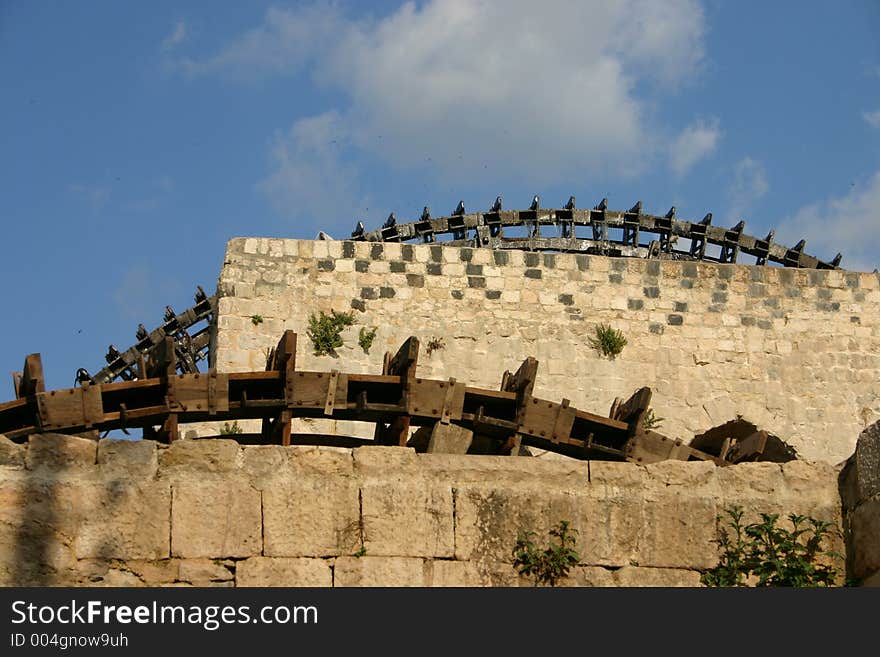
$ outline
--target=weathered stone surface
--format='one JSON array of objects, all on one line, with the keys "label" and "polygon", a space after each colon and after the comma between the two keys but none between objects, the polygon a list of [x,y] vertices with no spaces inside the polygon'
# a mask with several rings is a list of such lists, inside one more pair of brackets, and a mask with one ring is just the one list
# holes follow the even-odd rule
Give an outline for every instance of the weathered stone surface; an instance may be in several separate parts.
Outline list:
[{"label": "weathered stone surface", "polygon": [[859,579],[871,576],[880,569],[880,497],[862,503],[850,514],[850,524],[852,532],[853,557],[852,562],[854,576]]},{"label": "weathered stone surface", "polygon": [[450,424],[444,424],[438,421],[432,429],[431,436],[427,448],[427,453],[466,454],[473,440],[473,432],[465,428]]},{"label": "weathered stone surface", "polygon": [[356,553],[362,547],[361,536],[359,489],[355,481],[349,478],[310,477],[275,481],[263,490],[264,556],[331,556]]},{"label": "weathered stone surface", "polygon": [[613,585],[621,587],[701,587],[699,571],[670,568],[653,568],[626,566],[615,572]]},{"label": "weathered stone surface", "polygon": [[26,450],[24,446],[13,442],[4,435],[0,433],[0,466],[15,467],[24,467],[25,463],[25,456]]},{"label": "weathered stone surface", "polygon": [[80,471],[94,467],[96,462],[97,446],[97,441],[62,434],[48,433],[30,435],[26,452],[26,462],[28,470],[35,470],[41,467],[54,470]]},{"label": "weathered stone surface", "polygon": [[176,441],[169,446],[159,453],[160,473],[164,475],[173,474],[189,471],[220,473],[230,472],[236,468],[240,447],[236,441],[227,439],[201,439]]},{"label": "weathered stone surface", "polygon": [[538,484],[554,488],[577,487],[588,485],[589,477],[588,470],[589,466],[586,462],[562,457],[558,460],[547,458],[501,458],[487,455],[419,454],[417,458],[419,473],[441,481],[454,481],[459,484],[492,482],[497,485]]},{"label": "weathered stone surface", "polygon": [[103,472],[114,470],[121,470],[129,473],[151,477],[156,473],[158,465],[157,442],[149,440],[127,440],[103,439],[98,442],[97,453],[97,462]]},{"label": "weathered stone surface", "polygon": [[323,559],[307,558],[279,558],[253,557],[237,563],[235,579],[238,587],[329,587],[333,585],[333,573],[331,569],[331,561]]},{"label": "weathered stone surface", "polygon": [[364,527],[364,545],[368,554],[378,555],[437,557],[450,557],[454,555],[453,500],[452,490],[449,485],[435,484],[419,481],[414,482],[370,483],[364,485],[361,490],[362,515]]},{"label": "weathered stone surface", "polygon": [[355,472],[361,475],[370,475],[375,474],[387,476],[389,472],[399,471],[403,469],[411,469],[417,465],[417,456],[414,449],[407,447],[372,446],[355,448],[353,454]]},{"label": "weathered stone surface", "polygon": [[862,431],[858,438],[856,448],[847,465],[845,493],[844,500],[848,508],[854,508],[860,500],[865,500],[880,494],[880,420]]},{"label": "weathered stone surface", "polygon": [[235,579],[235,574],[231,569],[222,563],[216,560],[204,559],[185,559],[179,561],[177,580],[197,585],[207,584],[213,582],[225,582]]},{"label": "weathered stone surface", "polygon": [[235,480],[205,480],[175,482],[172,488],[171,527],[171,556],[187,558],[216,558],[245,557],[260,554],[262,549],[261,493],[245,483]]},{"label": "weathered stone surface", "polygon": [[70,505],[78,510],[81,518],[75,539],[75,549],[77,558],[123,559],[158,559],[169,556],[169,547],[171,499],[170,485],[166,482],[146,481],[122,477],[103,482],[86,484],[73,488],[80,494],[77,500],[65,499],[61,502],[65,509]]},{"label": "weathered stone surface", "polygon": [[650,488],[646,494],[644,508],[644,523],[639,537],[636,561],[642,566],[666,568],[685,568],[696,569],[712,567],[717,564],[717,553],[713,542],[716,538],[715,523],[717,512],[715,498],[707,495],[691,494],[687,491],[667,491]]},{"label": "weathered stone surface", "polygon": [[515,587],[519,585],[518,575],[510,563],[500,563],[448,560],[435,560],[426,564],[430,564],[430,584],[425,584],[435,587]]},{"label": "weathered stone surface", "polygon": [[362,557],[340,557],[335,560],[334,571],[334,587],[417,587],[426,586],[425,567],[424,560],[417,558],[395,557],[379,557],[366,556]]}]

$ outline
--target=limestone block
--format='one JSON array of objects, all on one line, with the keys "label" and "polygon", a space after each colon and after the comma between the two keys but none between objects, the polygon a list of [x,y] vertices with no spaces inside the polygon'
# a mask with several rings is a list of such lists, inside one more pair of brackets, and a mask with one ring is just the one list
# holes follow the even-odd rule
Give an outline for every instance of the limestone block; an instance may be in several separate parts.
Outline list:
[{"label": "limestone block", "polygon": [[[578,498],[578,516],[567,516],[574,523],[572,527],[578,531],[576,547],[582,562],[597,565],[618,567],[628,564],[637,558],[640,549],[639,542],[646,515],[646,505],[641,490],[628,491],[620,489],[611,494],[582,496]],[[546,541],[546,531],[541,538]]]},{"label": "limestone block", "polygon": [[177,580],[197,585],[202,585],[213,582],[232,581],[235,577],[234,571],[225,565],[214,560],[206,559],[185,559],[179,561]]},{"label": "limestone block", "polygon": [[364,547],[369,555],[421,556],[426,557],[452,557],[454,552],[454,513],[451,485],[414,481],[412,482],[368,483],[361,488],[362,515],[364,530]]},{"label": "limestone block", "polygon": [[133,475],[151,477],[155,475],[158,465],[157,446],[156,442],[148,440],[127,440],[103,439],[98,442],[97,453],[97,462],[102,473],[110,471],[123,471]]},{"label": "limestone block", "polygon": [[362,546],[361,537],[359,489],[354,480],[348,478],[305,477],[296,479],[278,480],[265,487],[263,492],[264,556],[331,556],[356,553]]},{"label": "limestone block", "polygon": [[208,472],[219,473],[230,472],[236,468],[240,447],[236,441],[228,439],[175,440],[168,448],[162,450],[159,455],[160,475],[194,472]]},{"label": "limestone block", "polygon": [[331,568],[331,561],[311,558],[280,558],[252,557],[237,564],[235,578],[236,586],[241,587],[331,587],[333,583],[333,574]]},{"label": "limestone block", "polygon": [[195,480],[175,483],[172,490],[173,497],[171,511],[171,554],[176,557],[191,558],[217,558],[246,557],[262,553],[261,493],[245,483],[235,480]]},{"label": "limestone block", "polygon": [[853,574],[856,578],[864,578],[880,570],[880,497],[861,503],[849,517],[852,534],[851,543]]},{"label": "limestone block", "polygon": [[646,492],[644,508],[644,523],[640,534],[636,560],[641,566],[700,569],[714,566],[717,562],[717,551],[713,542],[716,538],[715,521],[717,513],[716,501],[713,496],[682,490],[666,490],[650,488]]},{"label": "limestone block", "polygon": [[354,476],[354,462],[351,450],[325,447],[302,445],[295,445],[288,448],[293,469],[298,476]]},{"label": "limestone block", "polygon": [[515,587],[519,585],[519,578],[511,563],[500,563],[446,560],[434,560],[431,564],[431,587]]},{"label": "limestone block", "polygon": [[[182,560],[178,559],[162,559],[160,560],[126,560],[125,564],[129,571],[133,573],[147,586],[158,586],[167,585],[177,581]],[[82,564],[86,563],[85,559],[79,563]]]},{"label": "limestone block", "polygon": [[430,439],[427,448],[427,453],[466,454],[473,440],[473,432],[465,428],[450,424],[444,424],[438,421],[432,429]]},{"label": "limestone block", "polygon": [[407,447],[372,446],[360,447],[353,450],[354,466],[356,472],[361,475],[387,475],[387,473],[404,469],[411,469],[418,464],[415,450]]},{"label": "limestone block", "polygon": [[620,587],[700,587],[700,571],[670,568],[656,568],[625,566],[614,573],[614,585]]},{"label": "limestone block", "polygon": [[[611,587],[616,586],[613,571],[603,567],[593,566],[575,566],[569,573],[567,577],[559,581],[556,586],[561,587]],[[533,580],[529,580],[529,585],[533,584]],[[521,577],[521,586],[523,585]]]},{"label": "limestone block", "polygon": [[25,466],[25,460],[26,448],[22,445],[15,443],[2,434],[0,434],[0,466],[15,467],[20,468]]},{"label": "limestone block", "polygon": [[845,488],[845,502],[851,509],[861,500],[865,500],[880,494],[880,420],[862,431],[858,438],[855,451],[848,464],[847,480],[848,484]]},{"label": "limestone block", "polygon": [[425,570],[426,566],[424,560],[419,558],[397,557],[379,557],[366,556],[362,557],[340,557],[335,560],[334,569],[334,587],[419,587],[426,586]]},{"label": "limestone block", "polygon": [[79,437],[52,433],[32,434],[29,439],[26,454],[26,462],[28,470],[34,470],[41,467],[56,470],[80,471],[93,468],[96,462],[97,446],[97,441]]},{"label": "limestone block", "polygon": [[78,494],[77,499],[63,501],[66,508],[69,504],[81,517],[74,543],[77,557],[83,559],[93,558],[108,559],[158,559],[169,556],[171,493],[167,482],[147,481],[126,477],[100,482],[84,483],[74,489]]}]

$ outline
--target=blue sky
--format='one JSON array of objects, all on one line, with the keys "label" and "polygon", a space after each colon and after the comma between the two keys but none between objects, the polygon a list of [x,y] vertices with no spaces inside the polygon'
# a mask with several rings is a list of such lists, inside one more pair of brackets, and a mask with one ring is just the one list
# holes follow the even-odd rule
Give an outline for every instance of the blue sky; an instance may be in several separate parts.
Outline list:
[{"label": "blue sky", "polygon": [[4,302],[0,320],[0,375],[7,377],[2,400],[13,398],[11,376],[29,352],[42,352],[49,387],[69,387],[77,367],[100,370],[108,344],[129,347],[138,323],[157,327],[166,304],[185,309],[197,285],[214,291],[227,239],[238,236],[314,237],[319,230],[344,238],[359,219],[376,229],[392,209],[402,222],[429,205],[435,215],[448,214],[462,198],[469,209],[487,208],[498,193],[509,208],[526,207],[535,193],[545,206],[561,206],[571,193],[586,207],[606,195],[612,208],[625,209],[641,198],[646,211],[660,213],[675,204],[680,217],[698,220],[710,210],[719,226],[745,219],[750,234],[776,228],[779,242],[807,239],[807,251],[826,260],[842,251],[843,266],[869,271],[880,265],[880,4],[875,0],[828,2],[760,2],[679,0],[368,3],[42,2],[0,2],[0,209]]}]

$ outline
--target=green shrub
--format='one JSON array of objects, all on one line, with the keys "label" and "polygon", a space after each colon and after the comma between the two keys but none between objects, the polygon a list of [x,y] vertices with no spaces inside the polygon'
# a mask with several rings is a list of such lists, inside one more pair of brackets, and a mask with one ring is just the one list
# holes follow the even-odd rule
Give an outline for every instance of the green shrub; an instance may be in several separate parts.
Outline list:
[{"label": "green shrub", "polygon": [[533,532],[520,532],[516,543],[513,549],[514,565],[521,575],[533,577],[535,586],[543,584],[554,586],[561,579],[567,577],[569,570],[579,562],[581,556],[575,551],[576,539],[572,534],[577,534],[577,530],[570,529],[568,521],[561,521],[557,526],[549,530],[549,546],[542,550],[535,545]]},{"label": "green shrub", "polygon": [[623,348],[627,344],[627,340],[621,331],[613,328],[609,325],[603,324],[599,324],[595,330],[596,334],[595,338],[589,338],[591,346],[596,349],[603,355],[613,359],[622,352]]},{"label": "green shrub", "polygon": [[837,570],[830,565],[816,563],[822,559],[841,559],[840,555],[823,547],[823,543],[829,535],[837,533],[837,529],[830,523],[802,515],[790,514],[788,518],[792,525],[791,531],[777,526],[778,514],[761,514],[761,522],[744,525],[742,521],[743,511],[741,507],[735,506],[727,511],[729,528],[721,528],[719,543],[722,550],[719,565],[703,574],[700,581],[705,585],[725,587],[746,586],[814,587],[834,585]]},{"label": "green shrub", "polygon": [[377,327],[371,327],[369,330],[365,327],[361,327],[359,333],[359,337],[358,339],[359,345],[365,353],[369,353],[371,347],[375,338],[377,331]]},{"label": "green shrub", "polygon": [[340,313],[332,309],[330,316],[321,311],[320,316],[310,315],[307,334],[312,341],[315,355],[335,355],[335,350],[343,345],[341,333],[344,328],[354,323],[354,312],[348,312]]},{"label": "green shrub", "polygon": [[258,314],[255,314],[251,316],[251,321],[254,326],[256,326],[260,324],[264,321],[262,316]]},{"label": "green shrub", "polygon": [[443,339],[432,336],[432,338],[427,342],[426,349],[427,355],[430,356],[434,351],[444,349],[445,347],[445,343]]},{"label": "green shrub", "polygon": [[642,420],[643,428],[647,431],[659,428],[664,418],[656,417],[653,409],[648,409],[644,415]]},{"label": "green shrub", "polygon": [[220,430],[220,435],[231,435],[244,433],[242,429],[235,420],[230,426],[230,422],[224,422],[224,426]]}]

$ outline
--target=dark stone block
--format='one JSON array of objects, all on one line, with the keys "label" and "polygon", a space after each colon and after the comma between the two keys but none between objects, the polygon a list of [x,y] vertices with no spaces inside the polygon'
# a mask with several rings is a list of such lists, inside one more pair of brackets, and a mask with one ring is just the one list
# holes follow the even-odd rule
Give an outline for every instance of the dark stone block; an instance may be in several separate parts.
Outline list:
[{"label": "dark stone block", "polygon": [[436,263],[441,263],[443,258],[442,255],[442,246],[431,246],[430,249],[431,260]]},{"label": "dark stone block", "polygon": [[840,302],[819,302],[815,305],[817,309],[824,312],[835,312],[839,311],[840,307]]},{"label": "dark stone block", "polygon": [[481,276],[468,276],[468,287],[473,288],[484,289],[486,286],[486,279]]},{"label": "dark stone block", "polygon": [[728,295],[724,292],[714,292],[712,295],[712,303],[722,304],[727,303],[728,299]]},{"label": "dark stone block", "polygon": [[776,297],[772,297],[764,299],[763,304],[764,306],[774,308],[779,308],[779,299]]},{"label": "dark stone block", "polygon": [[494,264],[500,266],[508,264],[509,260],[509,255],[506,251],[500,250],[493,250],[493,258]]},{"label": "dark stone block", "polygon": [[524,262],[526,267],[537,267],[539,264],[539,254],[535,253],[524,253]]},{"label": "dark stone block", "polygon": [[455,299],[459,300],[463,299],[464,295],[462,291],[460,290],[452,290],[451,292],[451,296]]},{"label": "dark stone block", "polygon": [[693,289],[694,285],[693,281],[687,278],[680,280],[679,284],[681,288],[688,289]]},{"label": "dark stone block", "polygon": [[858,316],[851,316],[850,319],[851,323],[858,324],[860,324],[860,317]]},{"label": "dark stone block", "polygon": [[742,316],[741,318],[741,322],[743,326],[755,326],[756,324],[756,320],[754,317],[748,316]]},{"label": "dark stone block", "polygon": [[717,290],[719,290],[724,291],[728,289],[728,283],[726,282],[720,281],[716,281],[715,288]]},{"label": "dark stone block", "polygon": [[344,241],[342,247],[342,252],[343,258],[350,259],[354,258],[355,254],[355,247],[353,242],[349,241]]},{"label": "dark stone block", "polygon": [[652,334],[662,335],[665,329],[664,325],[657,323],[650,323],[649,326],[649,332],[654,333]]},{"label": "dark stone block", "polygon": [[794,270],[785,268],[779,268],[778,273],[779,280],[782,284],[789,285],[794,285],[796,282],[796,273]]},{"label": "dark stone block", "polygon": [[619,272],[626,271],[627,269],[627,263],[625,259],[621,258],[612,258],[610,264],[611,270]]},{"label": "dark stone block", "polygon": [[470,263],[466,264],[466,274],[470,276],[483,276],[483,266]]},{"label": "dark stone block", "polygon": [[589,271],[589,258],[587,255],[579,254],[576,256],[576,260],[579,271]]},{"label": "dark stone block", "polygon": [[608,277],[610,283],[615,284],[622,284],[623,280],[622,275],[618,274],[609,274]]},{"label": "dark stone block", "polygon": [[394,288],[388,287],[381,287],[379,293],[380,298],[393,298],[396,293]]},{"label": "dark stone block", "polygon": [[787,287],[785,293],[787,298],[797,298],[801,297],[801,288],[797,287]]},{"label": "dark stone block", "polygon": [[750,269],[750,280],[754,282],[764,282],[764,270],[761,266],[756,266]]},{"label": "dark stone block", "polygon": [[809,283],[814,286],[825,285],[827,282],[827,272],[823,271],[809,271]]},{"label": "dark stone block", "polygon": [[407,274],[406,277],[408,286],[420,288],[424,287],[424,276],[419,274]]},{"label": "dark stone block", "polygon": [[573,294],[560,294],[558,297],[558,301],[564,305],[569,306],[573,305]]},{"label": "dark stone block", "polygon": [[644,287],[643,292],[644,296],[648,298],[660,298],[660,288],[655,286],[650,287]]},{"label": "dark stone block", "polygon": [[845,276],[845,280],[847,287],[854,289],[859,288],[860,282],[860,278],[858,274],[851,273]]},{"label": "dark stone block", "polygon": [[683,263],[681,272],[682,276],[689,278],[696,278],[698,275],[698,269],[696,263]]},{"label": "dark stone block", "polygon": [[764,297],[766,293],[764,284],[750,284],[748,287],[748,292],[749,296],[759,298]]},{"label": "dark stone block", "polygon": [[461,261],[466,262],[471,262],[473,254],[473,250],[469,248],[461,248],[459,252],[459,256]]},{"label": "dark stone block", "polygon": [[401,247],[401,255],[404,261],[408,262],[412,262],[414,259],[414,250],[412,245],[408,244],[403,244]]},{"label": "dark stone block", "polygon": [[[526,269],[524,273],[525,277],[533,279],[542,279],[542,271],[539,269]],[[525,254],[528,255],[530,254]]]},{"label": "dark stone block", "polygon": [[734,269],[735,265],[720,265],[718,268],[718,274],[719,278],[729,280],[733,278]]},{"label": "dark stone block", "polygon": [[382,259],[384,250],[383,244],[372,244],[370,252],[370,258],[374,260]]},{"label": "dark stone block", "polygon": [[361,295],[360,295],[362,299],[373,300],[378,298],[378,295],[374,287],[364,287],[361,291]]},{"label": "dark stone block", "polygon": [[674,310],[676,313],[687,312],[688,310],[688,304],[685,302],[674,302]]},{"label": "dark stone block", "polygon": [[661,275],[661,266],[659,261],[650,261],[647,265],[646,272],[648,275],[656,277]]},{"label": "dark stone block", "polygon": [[429,275],[442,275],[442,265],[438,263],[426,263],[426,273]]},{"label": "dark stone block", "polygon": [[390,264],[390,273],[402,273],[406,272],[407,267],[405,262],[399,261],[392,261]]},{"label": "dark stone block", "polygon": [[824,288],[817,289],[817,295],[818,299],[823,300],[830,300],[832,297],[832,290]]},{"label": "dark stone block", "polygon": [[556,264],[556,258],[555,254],[543,254],[543,267],[550,269],[555,268]]},{"label": "dark stone block", "polygon": [[491,300],[495,300],[499,299],[501,295],[501,291],[497,290],[486,290],[485,294],[486,298]]},{"label": "dark stone block", "polygon": [[644,308],[644,304],[643,300],[639,299],[628,299],[628,310],[641,310]]},{"label": "dark stone block", "polygon": [[355,268],[356,272],[361,273],[366,273],[369,268],[369,261],[365,260],[356,260],[355,263]]},{"label": "dark stone block", "polygon": [[770,330],[773,326],[772,321],[763,319],[758,319],[757,324],[758,328],[765,330]]},{"label": "dark stone block", "polygon": [[865,296],[864,292],[859,291],[853,293],[853,297],[854,301],[859,302],[864,302],[865,300]]},{"label": "dark stone block", "polygon": [[683,324],[683,317],[678,314],[671,314],[667,316],[667,324],[674,326],[679,326]]},{"label": "dark stone block", "polygon": [[708,306],[708,311],[714,313],[720,313],[724,311],[725,309],[725,305],[721,304],[712,304]]},{"label": "dark stone block", "polygon": [[352,308],[361,312],[365,312],[366,306],[362,299],[352,299],[350,304]]},{"label": "dark stone block", "polygon": [[335,261],[331,259],[322,259],[317,261],[317,267],[318,271],[335,271]]}]

